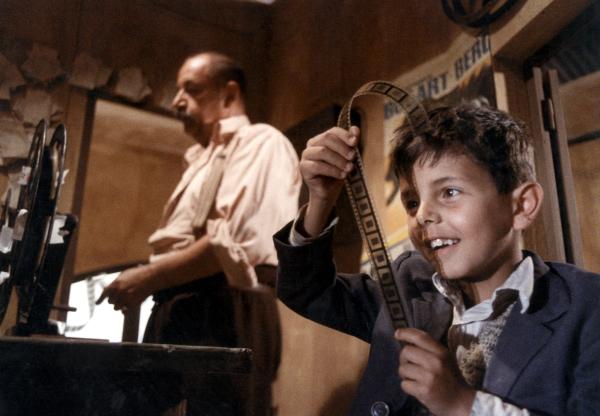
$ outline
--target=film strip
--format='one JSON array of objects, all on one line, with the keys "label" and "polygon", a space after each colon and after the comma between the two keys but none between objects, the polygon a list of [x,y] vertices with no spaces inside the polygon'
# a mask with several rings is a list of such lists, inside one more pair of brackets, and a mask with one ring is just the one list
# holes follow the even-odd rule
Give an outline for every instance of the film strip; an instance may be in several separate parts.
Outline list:
[{"label": "film strip", "polygon": [[[392,271],[390,258],[377,214],[365,180],[363,164],[360,154],[356,154],[354,169],[345,180],[345,184],[357,224],[363,238],[367,245],[370,259],[373,266],[373,275],[379,281],[384,299],[393,325],[395,329],[414,326],[411,310],[406,295],[395,283]],[[377,95],[386,97],[400,106],[406,115],[410,127],[417,135],[430,129],[429,119],[426,112],[419,101],[403,90],[388,82],[382,81],[374,81],[362,85],[343,108],[338,119],[338,127],[349,129],[351,125],[350,115],[353,103],[357,97],[365,95]]]}]

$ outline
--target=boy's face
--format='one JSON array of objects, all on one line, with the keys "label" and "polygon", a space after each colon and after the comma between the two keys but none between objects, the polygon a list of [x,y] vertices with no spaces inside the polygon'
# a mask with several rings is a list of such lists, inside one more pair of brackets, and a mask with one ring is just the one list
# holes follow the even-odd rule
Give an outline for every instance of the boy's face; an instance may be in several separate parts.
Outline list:
[{"label": "boy's face", "polygon": [[410,237],[415,246],[436,268],[444,278],[453,280],[462,279],[466,282],[478,282],[485,281],[489,284],[501,284],[520,260],[519,234],[513,227],[513,206],[511,192],[505,195],[498,192],[490,173],[466,155],[444,155],[434,166],[430,160],[418,160],[413,169],[413,179],[400,178],[401,198],[407,212]]}]

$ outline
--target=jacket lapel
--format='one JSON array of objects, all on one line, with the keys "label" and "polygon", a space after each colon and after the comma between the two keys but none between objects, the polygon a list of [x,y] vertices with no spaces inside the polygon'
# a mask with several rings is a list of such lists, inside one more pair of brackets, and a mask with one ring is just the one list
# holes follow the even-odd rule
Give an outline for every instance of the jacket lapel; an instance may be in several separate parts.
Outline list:
[{"label": "jacket lapel", "polygon": [[437,340],[445,340],[447,330],[451,322],[452,314],[452,309],[448,301],[434,288],[431,278],[435,270],[431,264],[425,260],[421,254],[415,251],[407,251],[395,260],[393,267],[396,284],[401,295],[410,300],[410,305],[414,327],[427,332]]},{"label": "jacket lapel", "polygon": [[452,308],[448,301],[440,293],[434,292],[423,292],[421,298],[416,298],[411,300],[412,306],[413,316],[415,327],[427,332],[435,339],[442,342],[446,339],[447,331],[451,323],[452,313]]},{"label": "jacket lapel", "polygon": [[500,396],[506,397],[522,372],[543,347],[552,335],[553,331],[552,327],[549,323],[557,319],[567,311],[570,301],[562,282],[536,254],[526,253],[532,257],[534,263],[535,285],[529,309],[525,313],[521,313],[521,307],[519,302],[515,305],[499,338],[483,382],[484,389]]}]

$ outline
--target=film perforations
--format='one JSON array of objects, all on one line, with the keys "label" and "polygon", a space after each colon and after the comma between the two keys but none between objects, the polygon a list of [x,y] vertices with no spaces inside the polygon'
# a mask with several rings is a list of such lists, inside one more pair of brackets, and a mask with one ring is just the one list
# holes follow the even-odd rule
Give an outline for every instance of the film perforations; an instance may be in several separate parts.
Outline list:
[{"label": "film perforations", "polygon": [[[412,318],[406,297],[402,293],[394,280],[392,271],[390,258],[377,214],[365,180],[362,158],[357,154],[355,160],[355,167],[345,181],[345,185],[358,227],[367,246],[370,260],[373,266],[373,276],[379,281],[384,299],[394,328],[402,328],[413,325]],[[410,127],[416,134],[420,134],[430,128],[427,114],[419,102],[405,91],[390,83],[383,81],[373,81],[362,86],[342,109],[338,119],[338,126],[347,130],[351,127],[350,115],[354,99],[363,95],[373,94],[383,96],[393,101],[403,109]]]}]

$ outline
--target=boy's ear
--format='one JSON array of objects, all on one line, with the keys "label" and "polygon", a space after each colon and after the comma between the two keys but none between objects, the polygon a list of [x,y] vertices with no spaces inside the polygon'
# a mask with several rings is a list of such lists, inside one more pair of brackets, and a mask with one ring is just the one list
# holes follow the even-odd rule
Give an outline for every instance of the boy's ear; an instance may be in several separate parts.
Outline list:
[{"label": "boy's ear", "polygon": [[527,182],[522,184],[512,192],[513,210],[513,227],[517,230],[521,231],[527,228],[535,219],[541,207],[543,199],[543,191],[539,183],[535,182]]}]

